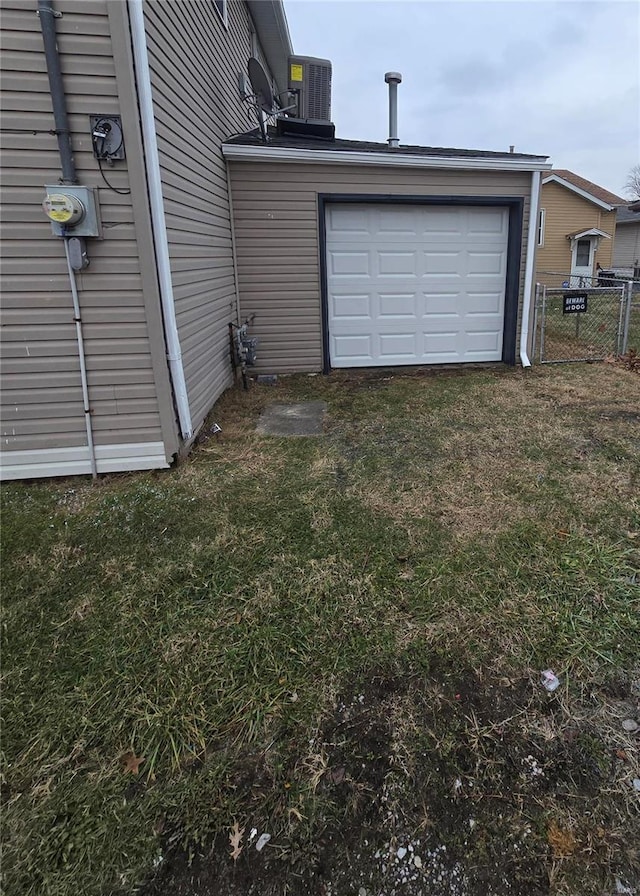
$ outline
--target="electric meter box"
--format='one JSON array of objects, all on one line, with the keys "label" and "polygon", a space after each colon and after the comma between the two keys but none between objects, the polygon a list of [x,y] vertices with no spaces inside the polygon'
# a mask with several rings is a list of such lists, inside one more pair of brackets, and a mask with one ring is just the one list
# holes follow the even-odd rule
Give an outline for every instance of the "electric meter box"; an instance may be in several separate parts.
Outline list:
[{"label": "electric meter box", "polygon": [[95,189],[82,186],[57,184],[45,186],[46,194],[42,204],[45,213],[51,222],[53,234],[57,236],[90,237],[102,237],[102,230],[97,196]]}]

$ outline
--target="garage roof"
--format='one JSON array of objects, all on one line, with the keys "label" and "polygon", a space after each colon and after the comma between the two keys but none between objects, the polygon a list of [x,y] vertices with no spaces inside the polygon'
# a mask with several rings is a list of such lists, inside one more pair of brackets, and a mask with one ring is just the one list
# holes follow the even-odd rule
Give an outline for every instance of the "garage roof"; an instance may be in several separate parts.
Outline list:
[{"label": "garage roof", "polygon": [[482,150],[406,145],[390,148],[387,143],[338,139],[332,141],[279,135],[270,128],[268,143],[264,143],[256,130],[229,139],[223,146],[223,153],[227,158],[241,160],[258,159],[280,161],[301,161],[422,167],[493,168],[524,170],[547,170],[551,168],[546,156],[518,153],[505,153]]}]

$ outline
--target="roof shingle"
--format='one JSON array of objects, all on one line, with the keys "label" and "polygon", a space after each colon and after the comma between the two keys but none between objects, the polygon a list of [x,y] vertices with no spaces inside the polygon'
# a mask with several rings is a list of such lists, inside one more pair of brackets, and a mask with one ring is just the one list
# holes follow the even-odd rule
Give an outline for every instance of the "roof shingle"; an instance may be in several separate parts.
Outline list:
[{"label": "roof shingle", "polygon": [[517,153],[508,153],[480,150],[404,145],[391,149],[386,142],[382,143],[341,139],[329,140],[277,135],[274,129],[269,128],[269,144],[264,144],[257,130],[235,136],[224,142],[228,144],[243,145],[255,145],[296,149],[314,149],[320,151],[344,151],[419,155],[455,158],[470,158],[474,157],[510,160],[518,159],[525,160],[539,160],[548,158],[546,156]]},{"label": "roof shingle", "polygon": [[617,195],[582,177],[567,169],[557,169],[553,168],[546,176],[556,175],[566,181],[606,203],[610,205],[619,205],[624,204],[625,200]]}]

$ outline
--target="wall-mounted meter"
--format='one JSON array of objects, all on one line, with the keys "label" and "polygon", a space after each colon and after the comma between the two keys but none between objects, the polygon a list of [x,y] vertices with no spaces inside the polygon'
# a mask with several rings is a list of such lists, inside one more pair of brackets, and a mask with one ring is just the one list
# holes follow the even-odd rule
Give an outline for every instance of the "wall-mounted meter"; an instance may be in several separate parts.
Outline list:
[{"label": "wall-mounted meter", "polygon": [[43,210],[52,223],[52,231],[56,236],[95,237],[101,236],[101,224],[99,216],[99,208],[94,191],[89,187],[61,185],[51,185],[45,187],[47,193],[42,204]]},{"label": "wall-mounted meter", "polygon": [[86,215],[86,210],[82,202],[78,197],[64,193],[51,193],[46,196],[42,203],[45,214],[49,217],[52,222],[69,227],[73,227],[79,223]]}]

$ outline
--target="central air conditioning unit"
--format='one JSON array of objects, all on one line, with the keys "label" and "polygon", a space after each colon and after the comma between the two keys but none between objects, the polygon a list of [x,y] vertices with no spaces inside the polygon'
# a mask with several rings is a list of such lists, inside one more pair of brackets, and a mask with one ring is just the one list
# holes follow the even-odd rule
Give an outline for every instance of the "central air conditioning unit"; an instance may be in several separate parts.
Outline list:
[{"label": "central air conditioning unit", "polygon": [[312,119],[326,121],[331,121],[331,84],[332,66],[329,60],[317,58],[300,56],[290,56],[288,62],[288,69],[289,73],[288,86],[289,92],[296,106],[289,114],[298,119]]}]

